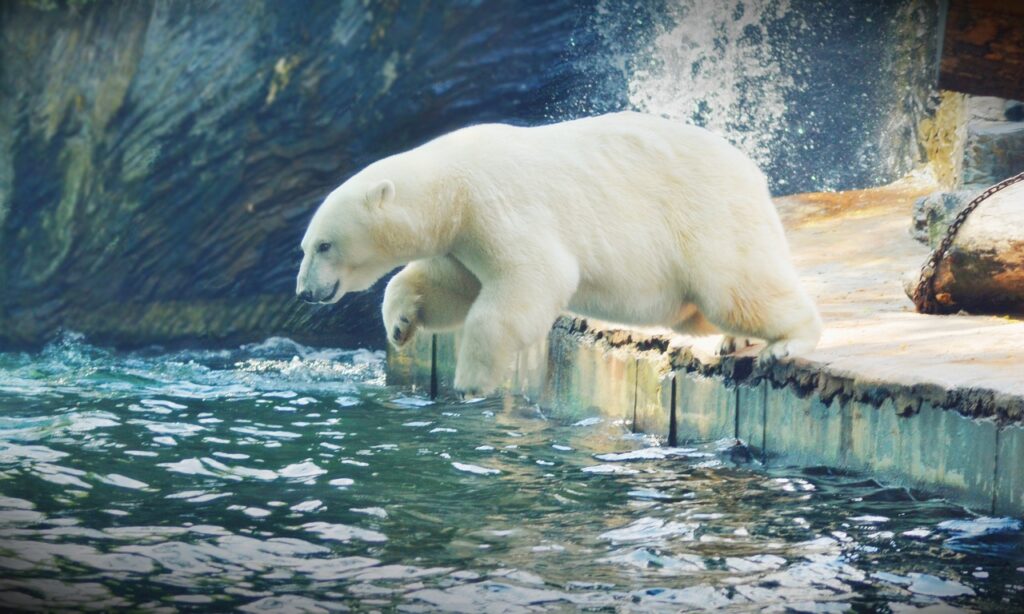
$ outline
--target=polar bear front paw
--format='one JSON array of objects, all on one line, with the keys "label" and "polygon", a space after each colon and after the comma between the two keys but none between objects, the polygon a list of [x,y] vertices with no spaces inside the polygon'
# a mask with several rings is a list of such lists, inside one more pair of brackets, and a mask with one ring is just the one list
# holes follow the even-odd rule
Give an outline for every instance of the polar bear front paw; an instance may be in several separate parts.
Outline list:
[{"label": "polar bear front paw", "polygon": [[418,307],[415,298],[410,296],[400,297],[386,296],[383,316],[385,328],[389,341],[397,347],[402,347],[412,339],[419,327]]},{"label": "polar bear front paw", "polygon": [[405,345],[412,337],[416,329],[416,325],[408,316],[400,316],[397,323],[392,326],[389,334],[392,342],[398,347]]}]

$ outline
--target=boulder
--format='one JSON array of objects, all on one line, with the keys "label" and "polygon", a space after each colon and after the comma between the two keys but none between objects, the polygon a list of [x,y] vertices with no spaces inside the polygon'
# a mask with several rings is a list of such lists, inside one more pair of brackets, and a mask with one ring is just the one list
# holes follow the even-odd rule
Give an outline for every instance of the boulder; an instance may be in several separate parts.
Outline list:
[{"label": "boulder", "polygon": [[977,120],[968,122],[963,164],[963,185],[990,185],[1024,170],[1024,122]]},{"label": "boulder", "polygon": [[968,218],[958,233],[954,243],[937,266],[934,287],[937,301],[947,313],[963,310],[973,313],[1024,314],[1024,182],[1020,182],[986,199]]},{"label": "boulder", "polygon": [[982,189],[966,189],[949,192],[936,192],[917,199],[913,207],[913,224],[910,232],[915,239],[934,248],[944,237],[949,224],[959,211],[971,201]]}]

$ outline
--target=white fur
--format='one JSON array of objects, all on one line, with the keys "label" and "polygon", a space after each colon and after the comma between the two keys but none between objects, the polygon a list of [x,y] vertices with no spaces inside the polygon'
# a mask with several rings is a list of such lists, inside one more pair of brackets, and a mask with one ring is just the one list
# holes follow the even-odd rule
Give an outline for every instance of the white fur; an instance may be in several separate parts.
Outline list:
[{"label": "white fur", "polygon": [[[768,340],[761,358],[775,358],[814,349],[822,328],[816,309],[799,284],[764,177],[752,161],[725,140],[703,129],[637,113],[619,113],[532,128],[492,124],[461,129],[367,167],[329,195],[314,217],[303,241],[304,257],[297,289],[314,288],[320,296],[338,281],[343,292],[367,287],[392,267],[412,262],[389,282],[382,311],[390,340],[405,343],[417,329],[463,328],[454,383],[459,390],[487,392],[500,383],[515,352],[543,338],[563,310],[631,325],[664,326],[698,335],[719,332]],[[311,252],[321,241],[330,241],[338,253],[333,260]],[[726,338],[725,350],[737,344]]]}]

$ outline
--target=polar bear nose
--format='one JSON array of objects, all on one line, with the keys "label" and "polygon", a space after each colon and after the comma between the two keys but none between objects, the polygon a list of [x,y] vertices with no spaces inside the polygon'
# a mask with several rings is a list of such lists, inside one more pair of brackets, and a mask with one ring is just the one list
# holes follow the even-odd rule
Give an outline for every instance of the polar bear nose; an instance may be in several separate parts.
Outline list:
[{"label": "polar bear nose", "polygon": [[298,292],[298,298],[306,302],[310,303],[315,302],[312,291],[308,289]]}]

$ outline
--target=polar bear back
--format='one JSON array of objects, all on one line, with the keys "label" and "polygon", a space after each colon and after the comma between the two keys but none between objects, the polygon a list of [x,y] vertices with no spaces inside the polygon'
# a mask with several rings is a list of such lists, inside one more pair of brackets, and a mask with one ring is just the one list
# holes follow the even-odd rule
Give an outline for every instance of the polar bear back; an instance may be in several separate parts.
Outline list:
[{"label": "polar bear back", "polygon": [[531,128],[494,124],[480,125],[453,132],[420,148],[420,153],[445,162],[470,186],[471,213],[480,237],[501,235],[503,243],[540,232],[555,234],[580,261],[583,284],[624,284],[623,293],[672,279],[687,285],[701,282],[692,265],[719,272],[734,269],[738,259],[766,258],[768,265],[789,253],[763,174],[748,157],[719,136],[701,128],[643,114],[626,112]]},{"label": "polar bear back", "polygon": [[[624,112],[536,127],[485,124],[454,131],[412,150],[375,163],[363,171],[370,177],[395,178],[399,191],[425,192],[416,183],[456,183],[466,206],[461,210],[462,252],[458,257],[472,270],[477,264],[472,249],[510,267],[533,246],[555,244],[579,265],[580,289],[574,307],[587,314],[588,297],[617,297],[641,318],[660,314],[677,296],[655,296],[651,288],[682,288],[741,283],[747,278],[790,271],[788,248],[762,172],[747,156],[722,138],[702,128],[644,114]],[[418,198],[425,204],[442,201],[432,194]],[[445,219],[446,212],[422,212],[432,219]],[[652,297],[650,306],[643,306],[644,297]]]}]

